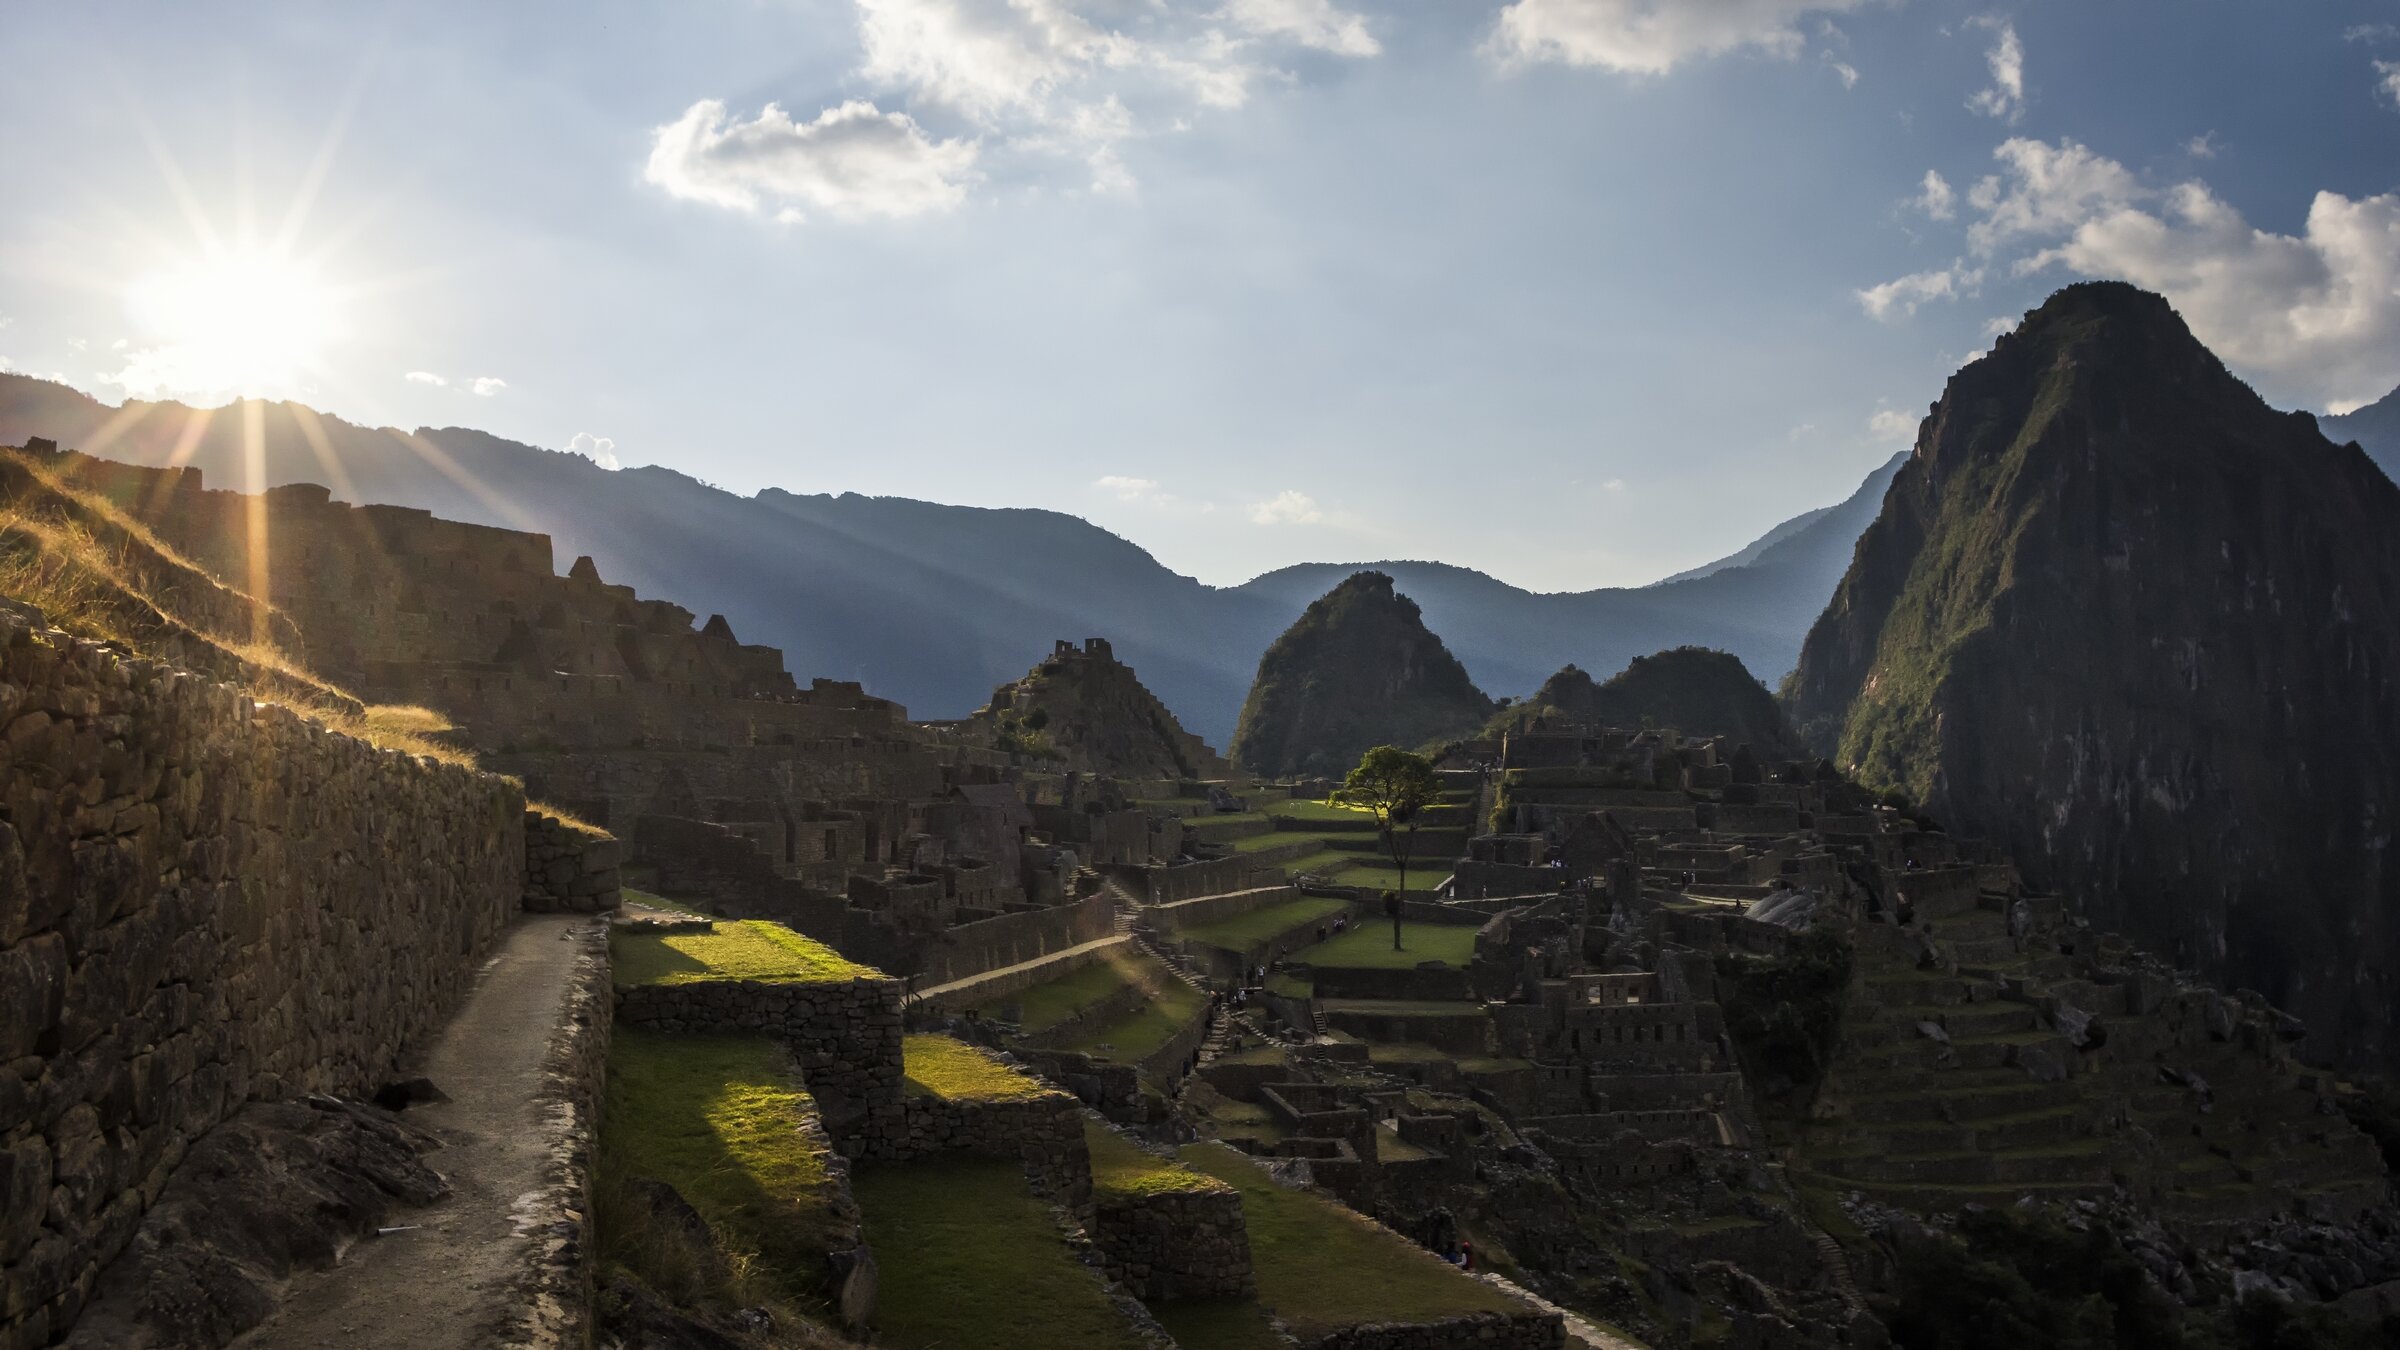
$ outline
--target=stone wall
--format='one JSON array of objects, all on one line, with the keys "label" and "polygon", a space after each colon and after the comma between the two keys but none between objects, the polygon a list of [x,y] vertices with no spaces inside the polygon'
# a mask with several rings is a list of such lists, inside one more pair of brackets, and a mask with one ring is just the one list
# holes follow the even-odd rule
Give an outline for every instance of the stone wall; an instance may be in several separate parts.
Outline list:
[{"label": "stone wall", "polygon": [[1240,916],[1267,905],[1300,899],[1300,892],[1291,886],[1264,886],[1194,899],[1154,905],[1143,916],[1163,931],[1173,933],[1185,928]]},{"label": "stone wall", "polygon": [[618,907],[621,843],[611,836],[591,834],[533,809],[525,812],[526,870],[522,906],[526,911],[597,913]]},{"label": "stone wall", "polygon": [[1081,1213],[1087,1209],[1092,1195],[1091,1168],[1080,1103],[1070,1094],[1053,1089],[1034,1097],[997,1100],[952,1100],[930,1095],[910,1095],[899,1099],[896,1109],[878,1113],[864,1156],[875,1160],[901,1161],[950,1151],[1021,1161],[1047,1198]]},{"label": "stone wall", "polygon": [[191,1142],[249,1100],[369,1091],[461,998],[493,937],[517,910],[524,884],[523,796],[506,779],[384,752],[227,687],[48,630],[30,610],[0,610],[0,1006],[0,1346],[36,1345],[73,1322],[100,1266],[121,1249]]},{"label": "stone wall", "polygon": [[1219,860],[1176,865],[1132,866],[1112,866],[1106,870],[1144,904],[1160,905],[1237,891],[1250,887],[1250,879],[1261,870],[1250,858],[1239,856]]},{"label": "stone wall", "polygon": [[771,1035],[788,1045],[837,1147],[849,1158],[868,1152],[886,1114],[897,1110],[903,1081],[901,983],[887,978],[811,983],[772,983],[732,980],[627,987],[616,990],[616,1021],[673,1033],[743,1032]]},{"label": "stone wall", "polygon": [[1228,1186],[1204,1190],[1122,1193],[1105,1191],[1096,1196],[1089,1236],[1104,1258],[1108,1275],[1143,1300],[1226,1297],[1248,1294],[1254,1287],[1251,1258],[1239,1192]]},{"label": "stone wall", "polygon": [[614,1008],[605,924],[581,925],[572,937],[580,946],[565,1016],[549,1045],[538,1107],[553,1130],[541,1188],[517,1201],[513,1211],[528,1248],[513,1295],[502,1343],[531,1350],[573,1350],[590,1344],[593,1327],[592,1169],[597,1153],[599,1124]]},{"label": "stone wall", "polygon": [[1567,1343],[1563,1319],[1554,1313],[1478,1313],[1439,1322],[1420,1324],[1367,1324],[1347,1328],[1306,1343],[1307,1350],[1563,1350]]}]

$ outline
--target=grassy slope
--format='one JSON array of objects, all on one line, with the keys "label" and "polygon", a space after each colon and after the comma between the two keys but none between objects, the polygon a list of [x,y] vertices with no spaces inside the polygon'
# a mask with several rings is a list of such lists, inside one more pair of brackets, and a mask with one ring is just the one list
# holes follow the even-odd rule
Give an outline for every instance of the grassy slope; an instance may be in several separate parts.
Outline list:
[{"label": "grassy slope", "polygon": [[1460,968],[1469,965],[1473,958],[1475,926],[1402,923],[1402,951],[1393,951],[1389,921],[1378,916],[1362,920],[1333,938],[1295,953],[1292,960],[1320,967],[1349,968],[1411,968],[1423,962],[1438,960]]},{"label": "grassy slope", "polygon": [[877,1256],[880,1279],[876,1318],[879,1343],[907,1350],[1050,1350],[1065,1346],[1136,1350],[1141,1344],[1108,1300],[1097,1276],[1077,1261],[1058,1232],[1047,1207],[1030,1193],[1017,1163],[955,1156],[862,1168],[853,1179],[868,1241]]},{"label": "grassy slope", "polygon": [[1520,1311],[1493,1288],[1450,1268],[1396,1234],[1320,1195],[1276,1186],[1250,1159],[1221,1144],[1187,1146],[1181,1156],[1192,1166],[1240,1189],[1261,1300],[1306,1340],[1346,1326],[1377,1321],[1428,1322],[1479,1311]]},{"label": "grassy slope", "polygon": [[1136,1195],[1195,1192],[1221,1192],[1231,1189],[1224,1182],[1142,1150],[1113,1128],[1088,1116],[1085,1120],[1085,1135],[1090,1155],[1095,1191],[1103,1195]]},{"label": "grassy slope", "polygon": [[1179,979],[1164,980],[1150,1001],[1127,1016],[1088,1030],[1061,1048],[1092,1054],[1099,1058],[1123,1062],[1136,1061],[1156,1051],[1203,1014],[1206,998],[1198,989]]},{"label": "grassy slope", "polygon": [[1179,930],[1177,937],[1209,945],[1239,951],[1302,924],[1328,918],[1347,907],[1348,901],[1330,898],[1306,897],[1261,907],[1244,914]]},{"label": "grassy slope", "polygon": [[880,972],[847,960],[823,944],[772,922],[754,921],[719,921],[712,931],[656,934],[616,931],[611,934],[611,961],[617,986],[684,984],[716,980],[742,980],[775,983],[817,983],[881,978]]},{"label": "grassy slope", "polygon": [[[816,1112],[782,1046],[767,1038],[668,1035],[619,1027],[611,1044],[595,1189],[599,1197],[599,1255],[634,1271],[662,1292],[688,1301],[716,1292],[737,1304],[763,1287],[784,1300],[812,1305],[821,1293],[814,1278],[839,1226],[832,1213],[829,1157],[796,1128],[797,1121]],[[626,1182],[645,1177],[671,1184],[708,1221],[733,1271],[731,1290],[701,1289],[688,1261],[679,1269],[672,1239],[650,1231],[642,1206],[627,1201]]]}]

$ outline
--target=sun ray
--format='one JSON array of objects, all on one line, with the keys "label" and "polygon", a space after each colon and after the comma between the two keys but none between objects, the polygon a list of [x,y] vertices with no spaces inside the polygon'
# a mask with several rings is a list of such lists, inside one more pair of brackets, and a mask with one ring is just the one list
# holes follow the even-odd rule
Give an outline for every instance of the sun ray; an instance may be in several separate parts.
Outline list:
[{"label": "sun ray", "polygon": [[331,443],[317,412],[302,403],[287,404],[304,439],[319,462],[333,482],[329,485],[337,497],[357,504],[360,499],[354,483]]}]

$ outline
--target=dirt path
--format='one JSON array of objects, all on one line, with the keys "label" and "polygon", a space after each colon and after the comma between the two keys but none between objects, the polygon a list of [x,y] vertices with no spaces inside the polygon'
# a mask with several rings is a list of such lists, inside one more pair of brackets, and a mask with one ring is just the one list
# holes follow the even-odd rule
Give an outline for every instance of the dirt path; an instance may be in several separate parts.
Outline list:
[{"label": "dirt path", "polygon": [[443,1138],[446,1146],[426,1159],[453,1188],[450,1198],[424,1210],[397,1213],[391,1222],[416,1228],[360,1243],[336,1268],[295,1278],[274,1315],[232,1344],[242,1350],[426,1350],[488,1343],[530,1256],[516,1212],[538,1189],[554,1132],[540,1109],[542,1067],[565,1010],[579,946],[570,934],[595,922],[588,916],[527,915],[504,935],[461,1009],[416,1067],[451,1099],[410,1109],[404,1119]]}]

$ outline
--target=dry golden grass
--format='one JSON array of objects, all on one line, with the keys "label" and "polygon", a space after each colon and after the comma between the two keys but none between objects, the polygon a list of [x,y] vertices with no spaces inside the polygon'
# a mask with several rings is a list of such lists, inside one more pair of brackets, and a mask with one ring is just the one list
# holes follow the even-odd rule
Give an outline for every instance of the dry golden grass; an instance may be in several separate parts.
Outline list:
[{"label": "dry golden grass", "polygon": [[580,833],[601,838],[614,838],[613,832],[582,818],[566,809],[545,801],[528,801],[528,808]]}]

